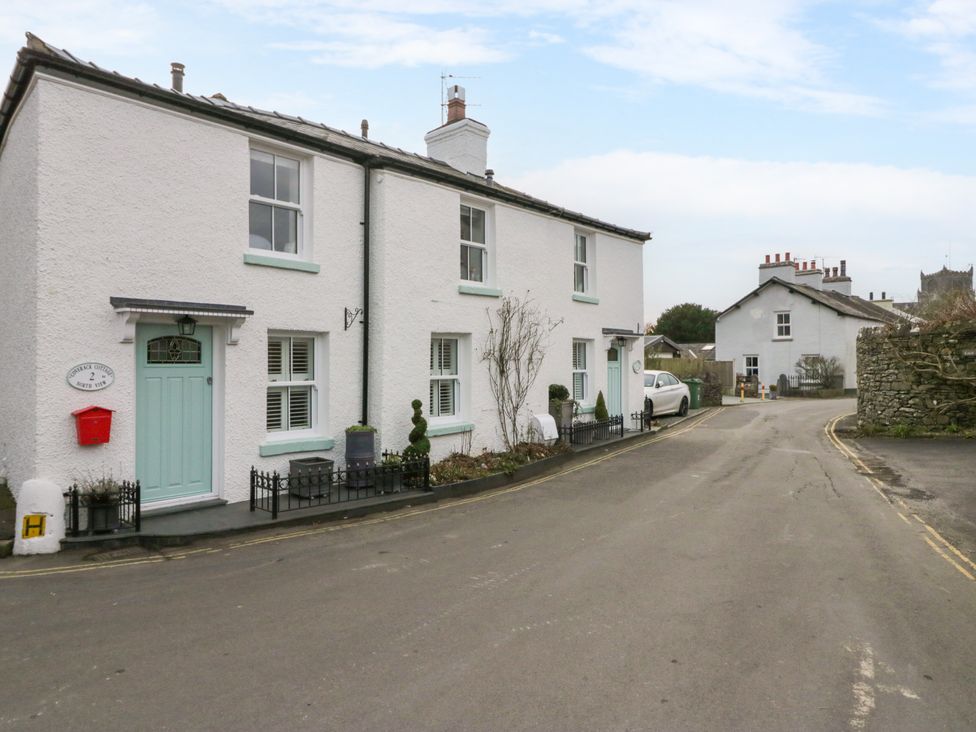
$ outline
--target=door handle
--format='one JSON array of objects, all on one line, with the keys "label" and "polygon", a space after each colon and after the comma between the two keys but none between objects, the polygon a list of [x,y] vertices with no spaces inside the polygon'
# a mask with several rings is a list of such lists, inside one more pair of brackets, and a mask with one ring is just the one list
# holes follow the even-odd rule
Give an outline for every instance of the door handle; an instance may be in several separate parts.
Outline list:
[{"label": "door handle", "polygon": [[213,385],[213,378],[212,376],[208,376],[206,380],[208,385]]}]

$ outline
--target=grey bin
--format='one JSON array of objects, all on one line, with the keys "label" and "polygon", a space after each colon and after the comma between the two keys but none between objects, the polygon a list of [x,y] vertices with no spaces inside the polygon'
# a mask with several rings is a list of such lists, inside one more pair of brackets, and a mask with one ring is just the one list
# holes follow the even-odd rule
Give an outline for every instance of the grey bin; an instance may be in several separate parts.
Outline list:
[{"label": "grey bin", "polygon": [[304,499],[318,498],[329,495],[331,490],[334,461],[329,459],[318,457],[293,459],[289,461],[289,493]]}]

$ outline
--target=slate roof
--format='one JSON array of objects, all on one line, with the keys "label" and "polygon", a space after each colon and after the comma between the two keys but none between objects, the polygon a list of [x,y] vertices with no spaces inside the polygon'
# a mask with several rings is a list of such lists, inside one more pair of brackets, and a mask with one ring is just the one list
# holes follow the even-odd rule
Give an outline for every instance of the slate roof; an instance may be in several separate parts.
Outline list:
[{"label": "slate roof", "polygon": [[763,283],[718,315],[718,319],[738,308],[747,300],[769,287],[778,285],[786,288],[791,292],[807,298],[814,302],[827,307],[841,315],[885,323],[895,323],[902,322],[903,318],[896,314],[857,296],[850,296],[831,291],[818,290],[810,286],[787,282],[775,276]]},{"label": "slate roof", "polygon": [[559,206],[478,176],[462,172],[441,161],[393,147],[298,117],[238,104],[218,98],[180,92],[119,74],[78,58],[66,50],[55,48],[29,32],[26,45],[18,52],[17,61],[0,104],[0,149],[3,144],[12,117],[38,67],[65,75],[82,82],[108,87],[118,93],[165,106],[176,107],[193,114],[217,120],[228,125],[256,132],[378,168],[391,169],[465,190],[495,200],[515,205],[638,242],[651,240],[650,233],[618,226]]}]

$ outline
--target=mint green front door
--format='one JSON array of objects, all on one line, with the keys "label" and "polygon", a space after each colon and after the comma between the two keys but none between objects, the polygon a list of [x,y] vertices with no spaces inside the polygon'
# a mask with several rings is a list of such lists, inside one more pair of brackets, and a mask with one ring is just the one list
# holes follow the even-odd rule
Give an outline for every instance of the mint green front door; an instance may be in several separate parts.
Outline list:
[{"label": "mint green front door", "polygon": [[607,353],[607,408],[610,416],[616,416],[622,414],[621,393],[621,364],[620,360],[621,356],[619,349],[615,347],[611,347]]},{"label": "mint green front door", "polygon": [[197,325],[193,336],[180,336],[176,325],[147,325],[137,325],[136,348],[136,475],[141,484],[143,503],[208,493],[212,492],[212,331],[210,327]]}]

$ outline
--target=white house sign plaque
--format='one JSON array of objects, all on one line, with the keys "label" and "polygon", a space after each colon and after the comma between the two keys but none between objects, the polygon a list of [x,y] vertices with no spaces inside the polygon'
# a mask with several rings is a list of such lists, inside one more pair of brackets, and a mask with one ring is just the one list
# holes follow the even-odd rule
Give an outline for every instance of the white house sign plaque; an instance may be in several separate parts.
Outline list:
[{"label": "white house sign plaque", "polygon": [[94,391],[106,388],[114,382],[114,370],[105,364],[91,362],[80,364],[70,369],[67,375],[67,381],[69,385],[77,389],[87,391]]}]

